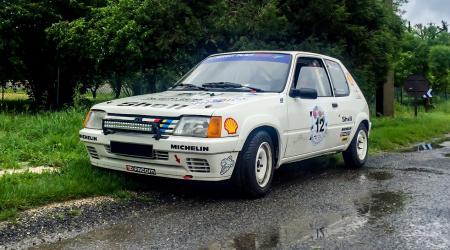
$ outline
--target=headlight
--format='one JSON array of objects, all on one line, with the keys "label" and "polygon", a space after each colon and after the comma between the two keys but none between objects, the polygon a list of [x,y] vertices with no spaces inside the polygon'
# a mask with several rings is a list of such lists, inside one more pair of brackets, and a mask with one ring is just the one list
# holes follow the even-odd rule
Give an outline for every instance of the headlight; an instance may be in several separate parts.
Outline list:
[{"label": "headlight", "polygon": [[187,116],[181,118],[174,132],[174,135],[201,137],[216,138],[221,137],[221,117],[205,117],[191,116]]},{"label": "headlight", "polygon": [[102,128],[102,121],[106,115],[106,113],[105,111],[97,110],[91,110],[87,115],[86,119],[85,120],[84,127],[87,128],[93,129],[97,129],[101,130]]}]

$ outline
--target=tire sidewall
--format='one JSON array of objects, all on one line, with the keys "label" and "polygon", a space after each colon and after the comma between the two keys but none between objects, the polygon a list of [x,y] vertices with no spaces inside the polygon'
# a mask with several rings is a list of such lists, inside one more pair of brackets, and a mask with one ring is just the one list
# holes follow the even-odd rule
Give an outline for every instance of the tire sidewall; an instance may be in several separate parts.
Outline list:
[{"label": "tire sidewall", "polygon": [[[270,136],[267,132],[261,130],[255,132],[250,135],[238,157],[237,167],[233,173],[233,175],[240,175],[240,185],[244,192],[254,197],[259,197],[265,194],[270,190],[274,172],[275,166],[275,152],[272,140]],[[255,167],[256,169],[256,158],[259,147],[266,141],[270,146],[272,165],[270,171],[270,176],[267,184],[263,187],[260,186],[257,181]]]},{"label": "tire sidewall", "polygon": [[[355,137],[355,149],[356,157],[361,165],[364,165],[368,158],[369,140],[368,136],[368,132],[365,126],[366,125],[361,124],[358,129],[357,133]],[[361,130],[364,131],[366,139],[366,150],[364,159],[360,159],[358,155],[357,150],[358,145],[357,144],[357,137],[358,137]]]},{"label": "tire sidewall", "polygon": [[[364,124],[360,124],[355,134],[349,147],[344,153],[344,159],[346,163],[347,166],[351,168],[359,168],[363,166],[367,160],[368,158],[368,154],[369,142],[368,133],[367,129]],[[357,149],[358,145],[357,144],[358,136],[361,130],[365,131],[366,137],[366,144],[367,142],[366,153],[364,159],[360,159],[358,155]]]}]

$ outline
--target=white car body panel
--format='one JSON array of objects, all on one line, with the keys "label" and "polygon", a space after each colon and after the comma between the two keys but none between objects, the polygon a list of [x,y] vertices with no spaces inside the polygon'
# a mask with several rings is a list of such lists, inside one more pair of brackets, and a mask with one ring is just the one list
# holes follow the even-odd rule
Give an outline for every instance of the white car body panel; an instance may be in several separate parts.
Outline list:
[{"label": "white car body panel", "polygon": [[[260,127],[269,127],[275,130],[278,142],[277,155],[277,168],[283,164],[322,155],[343,151],[348,147],[359,125],[364,121],[370,126],[368,105],[355,81],[339,60],[321,55],[303,52],[280,52],[292,55],[293,61],[284,90],[280,93],[226,92],[182,91],[169,91],[114,100],[95,105],[91,110],[101,110],[107,113],[107,118],[113,118],[133,120],[137,117],[159,117],[163,119],[178,119],[183,116],[221,116],[223,122],[228,118],[234,119],[238,125],[236,134],[228,134],[222,123],[222,138],[204,138],[170,135],[163,139],[156,140],[151,134],[127,132],[104,134],[103,130],[85,128],[80,131],[80,138],[88,147],[91,163],[96,166],[111,169],[172,178],[212,181],[226,180],[231,177],[238,156],[251,132]],[[311,57],[331,60],[340,64],[345,74],[351,93],[344,97],[320,97],[316,99],[303,99],[289,97],[289,91],[294,78],[295,59],[301,57]],[[148,159],[111,153],[109,146],[112,141],[147,145],[151,145],[160,158]],[[315,110],[326,114],[327,126],[326,131],[313,138],[311,113]],[[192,171],[188,162],[194,160],[208,163],[203,172]],[[266,50],[265,53],[281,53]],[[242,53],[261,53],[259,52],[238,52]],[[338,107],[332,107],[334,102]]]}]

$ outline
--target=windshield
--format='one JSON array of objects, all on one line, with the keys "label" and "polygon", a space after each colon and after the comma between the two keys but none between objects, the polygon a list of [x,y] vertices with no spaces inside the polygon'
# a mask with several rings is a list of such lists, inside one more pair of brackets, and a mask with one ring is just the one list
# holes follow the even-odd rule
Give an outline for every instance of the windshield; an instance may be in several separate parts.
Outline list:
[{"label": "windshield", "polygon": [[232,54],[213,56],[206,59],[180,81],[173,89],[206,90],[247,91],[272,92],[281,92],[284,88],[289,72],[292,55],[276,53],[242,53],[238,54]]}]

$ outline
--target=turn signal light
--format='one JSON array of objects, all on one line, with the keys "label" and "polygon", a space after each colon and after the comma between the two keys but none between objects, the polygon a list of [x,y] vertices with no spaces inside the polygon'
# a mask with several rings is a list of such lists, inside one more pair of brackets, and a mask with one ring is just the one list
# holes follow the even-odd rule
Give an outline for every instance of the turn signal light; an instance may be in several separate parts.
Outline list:
[{"label": "turn signal light", "polygon": [[89,111],[86,116],[85,120],[83,124],[83,128],[86,128],[86,125],[90,117],[91,111]]},{"label": "turn signal light", "polygon": [[214,116],[210,118],[210,119],[207,136],[209,137],[207,138],[219,138],[221,137],[222,125],[222,117]]}]

